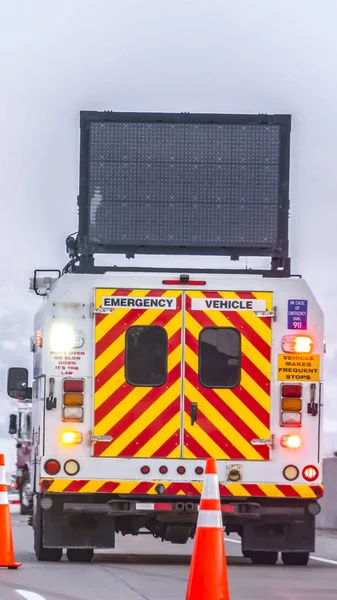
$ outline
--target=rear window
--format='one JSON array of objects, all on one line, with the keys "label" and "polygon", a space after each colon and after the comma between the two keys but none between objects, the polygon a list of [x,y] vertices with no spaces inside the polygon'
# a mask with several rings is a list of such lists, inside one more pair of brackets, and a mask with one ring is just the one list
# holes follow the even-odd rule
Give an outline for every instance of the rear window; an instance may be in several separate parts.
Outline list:
[{"label": "rear window", "polygon": [[168,338],[166,330],[162,327],[158,326],[133,326],[127,330],[126,335],[125,364],[125,377],[128,383],[133,386],[139,386],[158,387],[164,385],[167,379]]},{"label": "rear window", "polygon": [[239,331],[233,328],[225,328],[209,327],[202,330],[199,335],[199,381],[204,387],[213,388],[233,388],[239,385],[241,377],[241,337]]}]

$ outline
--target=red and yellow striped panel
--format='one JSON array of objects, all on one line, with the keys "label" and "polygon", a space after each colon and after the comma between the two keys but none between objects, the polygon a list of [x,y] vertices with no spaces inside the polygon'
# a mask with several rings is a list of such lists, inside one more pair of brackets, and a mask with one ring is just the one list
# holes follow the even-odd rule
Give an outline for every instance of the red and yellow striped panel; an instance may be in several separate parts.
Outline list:
[{"label": "red and yellow striped panel", "polygon": [[[158,495],[154,489],[158,484],[162,484],[165,489],[164,495],[179,496],[200,496],[203,484],[202,482],[195,482],[141,481],[89,480],[49,479],[45,478],[40,480],[41,490],[53,493],[103,493],[141,495],[155,495],[158,501]],[[273,498],[318,498],[323,496],[323,486],[321,485],[291,484],[280,485],[272,484],[242,484],[234,483],[226,485],[220,484],[220,493],[222,497],[247,498],[245,497],[258,498],[266,497]]]},{"label": "red and yellow striped panel", "polygon": [[[132,290],[96,289],[96,307],[102,307],[102,296],[149,297],[176,298],[176,308],[172,310],[163,309],[115,308],[111,314],[96,314],[95,339],[95,383],[94,406],[94,436],[112,436],[112,442],[95,442],[94,447],[94,455],[104,457],[179,457],[181,452],[180,435],[181,356],[182,302],[182,292],[178,290]],[[165,328],[168,338],[168,376],[165,385],[158,387],[133,387],[126,381],[124,363],[126,329],[135,326],[157,325]]]},{"label": "red and yellow striped panel", "polygon": [[[187,291],[186,298],[185,370],[184,458],[205,458],[209,456],[217,459],[252,460],[262,460],[270,458],[270,448],[264,445],[252,445],[251,440],[259,438],[270,439],[270,390],[271,368],[271,345],[272,341],[271,318],[254,316],[252,311],[193,310],[192,299],[196,298],[205,299],[248,299],[265,300],[267,310],[272,310],[272,292],[215,292]],[[198,380],[198,340],[201,330],[208,327],[234,327],[240,332],[242,353],[240,385],[232,389],[209,389],[201,386]],[[198,420],[191,426],[191,402],[198,402]]]}]

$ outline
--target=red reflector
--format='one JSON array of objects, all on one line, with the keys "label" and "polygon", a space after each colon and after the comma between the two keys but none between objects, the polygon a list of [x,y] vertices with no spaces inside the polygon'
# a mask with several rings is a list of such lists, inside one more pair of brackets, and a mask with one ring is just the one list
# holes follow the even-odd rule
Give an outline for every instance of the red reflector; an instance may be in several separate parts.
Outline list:
[{"label": "red reflector", "polygon": [[11,503],[10,504],[16,505],[20,504],[20,500],[13,500],[9,502]]},{"label": "red reflector", "polygon": [[155,503],[154,506],[154,510],[169,511],[173,510],[172,508],[172,504],[159,503]]},{"label": "red reflector", "polygon": [[204,471],[203,467],[199,466],[195,468],[195,473],[198,475],[202,475]]},{"label": "red reflector", "polygon": [[74,392],[83,393],[84,389],[84,380],[80,379],[64,379],[63,384],[63,388],[64,392]]},{"label": "red reflector", "polygon": [[314,486],[311,488],[315,494],[317,498],[322,498],[324,494],[324,490],[322,486]]},{"label": "red reflector", "polygon": [[302,396],[302,386],[298,384],[282,384],[281,387],[281,393],[282,397],[289,398],[301,398]]},{"label": "red reflector", "polygon": [[60,472],[61,467],[60,463],[56,460],[52,459],[50,459],[46,461],[44,465],[44,469],[48,475],[55,475]]},{"label": "red reflector", "polygon": [[185,474],[186,470],[184,466],[179,466],[177,469],[178,474],[182,475]]},{"label": "red reflector", "polygon": [[319,472],[316,466],[312,465],[308,465],[303,469],[302,474],[303,478],[307,481],[313,481],[318,478]]},{"label": "red reflector", "polygon": [[231,505],[221,505],[221,511],[227,513],[233,513],[235,509],[235,507]]},{"label": "red reflector", "polygon": [[184,282],[183,282],[179,280],[164,280],[162,281],[163,285],[175,285],[180,286],[185,285],[198,286],[202,286],[206,285],[206,281],[198,280],[191,280]]},{"label": "red reflector", "polygon": [[166,474],[168,471],[168,470],[167,466],[163,465],[159,468],[159,472],[162,474]]},{"label": "red reflector", "polygon": [[44,479],[40,484],[41,491],[48,491],[48,490],[52,484],[54,480],[52,479]]},{"label": "red reflector", "polygon": [[144,474],[148,474],[150,471],[150,467],[148,466],[142,466],[141,469],[141,473]]}]

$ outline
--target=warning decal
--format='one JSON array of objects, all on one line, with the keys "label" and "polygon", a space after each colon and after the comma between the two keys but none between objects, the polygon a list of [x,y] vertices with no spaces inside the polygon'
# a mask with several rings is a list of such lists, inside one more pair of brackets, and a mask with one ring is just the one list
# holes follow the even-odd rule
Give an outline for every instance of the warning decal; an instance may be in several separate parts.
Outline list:
[{"label": "warning decal", "polygon": [[67,376],[78,375],[79,370],[80,372],[81,363],[85,355],[85,351],[75,351],[63,352],[65,351],[57,352],[51,351],[50,355],[53,360],[54,366],[54,370],[56,371],[56,375]]},{"label": "warning decal", "polygon": [[285,381],[291,380],[302,381],[319,381],[320,377],[320,355],[316,354],[307,355],[291,354],[293,355],[282,354],[278,354],[278,380]]},{"label": "warning decal", "polygon": [[145,309],[164,309],[176,310],[176,297],[169,298],[167,297],[152,297],[118,296],[102,296],[102,308],[126,308],[130,309],[134,308]]},{"label": "warning decal", "polygon": [[197,297],[192,299],[191,308],[192,311],[205,311],[209,310],[226,311],[266,311],[266,301],[261,299],[227,298],[223,297],[217,298],[201,298]]}]

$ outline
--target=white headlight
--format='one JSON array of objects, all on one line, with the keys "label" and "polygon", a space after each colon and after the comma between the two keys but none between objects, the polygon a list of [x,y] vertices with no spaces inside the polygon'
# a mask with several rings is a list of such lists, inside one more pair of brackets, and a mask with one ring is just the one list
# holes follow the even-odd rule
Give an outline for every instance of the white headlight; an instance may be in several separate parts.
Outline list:
[{"label": "white headlight", "polygon": [[84,334],[81,330],[76,330],[70,326],[65,324],[56,324],[51,328],[50,346],[50,350],[56,352],[67,351],[76,348],[81,348],[83,345],[85,339]]}]

